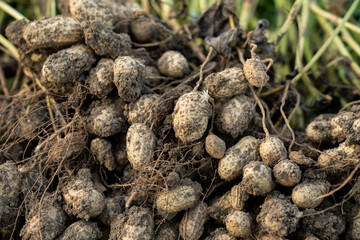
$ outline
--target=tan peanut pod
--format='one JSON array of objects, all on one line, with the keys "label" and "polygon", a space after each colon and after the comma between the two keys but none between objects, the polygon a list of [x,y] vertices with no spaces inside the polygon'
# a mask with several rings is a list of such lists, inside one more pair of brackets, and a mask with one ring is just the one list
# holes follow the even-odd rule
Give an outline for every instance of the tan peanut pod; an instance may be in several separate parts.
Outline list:
[{"label": "tan peanut pod", "polygon": [[293,188],[291,197],[293,202],[300,208],[314,208],[320,205],[323,200],[324,199],[316,199],[319,197],[327,193],[330,189],[330,184],[328,181],[324,180],[317,180],[313,181],[303,182],[297,185]]},{"label": "tan peanut pod", "polygon": [[119,33],[121,34],[116,33],[111,29],[102,23],[98,21],[91,21],[87,22],[82,22],[81,25],[84,31],[84,35],[86,44],[99,56],[104,56],[110,58],[115,59],[120,56],[128,55],[131,50],[131,40],[129,35],[125,33]]},{"label": "tan peanut pod", "polygon": [[246,136],[241,139],[237,144],[227,150],[224,157],[219,161],[218,170],[219,176],[223,179],[229,181],[237,178],[242,175],[242,171],[244,166],[251,161],[259,160],[259,156],[258,152],[257,147],[258,140],[251,136]]},{"label": "tan peanut pod", "polygon": [[83,37],[83,33],[82,29],[78,20],[70,17],[67,17],[60,15],[54,17],[42,19],[37,21],[33,21],[27,24],[23,30],[23,37],[27,43],[32,49],[43,48],[57,48],[65,46],[69,46],[80,41]]},{"label": "tan peanut pod", "polygon": [[159,94],[145,94],[140,97],[137,101],[129,104],[128,107],[128,121],[130,124],[139,123],[146,123],[146,121],[150,116],[153,113],[152,108],[159,98]]},{"label": "tan peanut pod", "polygon": [[85,45],[81,44],[80,45],[76,45],[66,49],[61,50],[49,56],[45,62],[42,69],[42,81],[58,86],[62,86],[68,83],[75,83],[79,79],[81,75],[90,70],[92,66],[96,61],[96,59],[91,49]]},{"label": "tan peanut pod", "polygon": [[155,240],[177,240],[178,238],[178,233],[177,228],[169,223],[164,223],[166,224],[162,224],[159,229],[155,235]]},{"label": "tan peanut pod", "polygon": [[228,212],[232,210],[231,199],[231,191],[227,191],[225,194],[212,200],[207,210],[208,214],[213,218],[221,222]]},{"label": "tan peanut pod", "polygon": [[208,121],[212,114],[212,107],[208,100],[208,96],[204,93],[196,91],[189,92],[191,93],[186,93],[179,98],[175,106],[174,111],[172,115],[173,119],[173,127],[177,138],[178,138],[184,143],[189,143],[197,140],[201,138],[205,132],[208,125]]},{"label": "tan peanut pod", "polygon": [[177,78],[181,78],[187,74],[190,71],[187,60],[180,52],[174,51],[167,51],[160,57],[157,63],[157,66],[160,72],[164,75],[170,77]]},{"label": "tan peanut pod", "polygon": [[142,207],[133,206],[127,212],[123,214],[119,214],[112,222],[110,227],[110,231],[109,240],[115,240],[119,239],[124,240],[152,240],[154,231],[154,223],[152,211],[150,209]]},{"label": "tan peanut pod", "polygon": [[204,80],[203,84],[205,89],[208,90],[210,95],[215,98],[219,99],[220,98],[229,98],[241,94],[245,93],[247,86],[247,82],[242,69],[235,67],[233,68],[228,68],[220,72],[209,74]]},{"label": "tan peanut pod", "polygon": [[90,70],[88,81],[89,83],[89,90],[90,94],[95,95],[100,98],[103,98],[110,94],[115,87],[113,83],[114,75],[113,69],[114,61],[111,59],[106,58],[102,58],[95,67]]},{"label": "tan peanut pod", "polygon": [[360,220],[359,213],[353,220],[351,227],[351,235],[352,239],[360,239]]},{"label": "tan peanut pod", "polygon": [[286,236],[292,233],[296,230],[298,223],[303,214],[298,208],[295,204],[291,203],[290,198],[276,191],[274,191],[266,197],[265,201],[261,207],[261,211],[256,218],[256,220],[259,224],[266,232],[280,236]]},{"label": "tan peanut pod", "polygon": [[262,141],[259,148],[259,152],[262,160],[265,164],[271,167],[272,167],[276,164],[282,159],[286,159],[287,157],[287,151],[282,140],[277,137],[271,136]]},{"label": "tan peanut pod", "polygon": [[340,142],[344,141],[346,137],[346,133],[353,123],[355,118],[355,113],[347,111],[344,111],[339,113],[333,117],[329,120],[331,126],[331,130],[330,134],[331,136],[331,140],[335,142]]},{"label": "tan peanut pod", "polygon": [[246,78],[250,84],[256,87],[262,87],[266,85],[270,78],[267,74],[266,72],[266,68],[265,64],[261,61],[260,57],[256,56],[253,56],[249,59],[247,59],[244,65],[244,73],[246,77]]},{"label": "tan peanut pod", "polygon": [[233,186],[231,190],[231,204],[233,209],[236,210],[240,211],[244,209],[245,203],[248,199],[249,197],[248,195],[243,188],[244,187],[240,184],[236,184],[238,185]]},{"label": "tan peanut pod", "polygon": [[203,202],[198,202],[195,206],[190,209],[186,211],[180,223],[179,229],[180,235],[184,240],[198,240],[201,236],[203,234],[205,222],[207,221],[208,217],[206,210],[207,206],[207,204]]},{"label": "tan peanut pod", "polygon": [[289,187],[293,186],[300,182],[302,173],[300,168],[297,164],[290,160],[284,159],[285,160],[280,160],[273,168],[273,174],[276,180],[276,182],[284,186]]},{"label": "tan peanut pod", "polygon": [[236,240],[237,238],[233,236],[224,228],[217,228],[216,230],[210,233],[210,235],[204,240]]},{"label": "tan peanut pod", "polygon": [[312,158],[308,157],[306,157],[302,151],[291,151],[289,154],[289,159],[295,162],[296,164],[306,166],[304,167],[309,167],[314,165],[316,163]]},{"label": "tan peanut pod", "polygon": [[331,114],[322,114],[317,117],[310,123],[308,125],[305,130],[306,134],[306,135],[310,141],[317,143],[328,141],[331,137],[331,128],[330,119],[335,115]]},{"label": "tan peanut pod", "polygon": [[257,161],[253,161],[244,166],[243,171],[243,178],[241,183],[247,193],[256,196],[264,195],[272,191],[272,190],[275,186],[275,184],[272,179],[272,173],[271,168],[268,167],[268,166],[261,162]]},{"label": "tan peanut pod", "polygon": [[96,222],[90,222],[82,220],[76,221],[78,222],[73,223],[68,227],[66,229],[58,239],[59,240],[70,240],[74,239],[83,240],[81,239],[93,240],[100,239],[102,235],[102,233]]},{"label": "tan peanut pod", "polygon": [[350,162],[352,162],[360,157],[360,144],[352,144],[347,141],[346,141],[342,143],[338,146],[338,147],[330,149],[328,149],[322,152],[318,158],[318,163],[319,165],[327,170],[327,172],[332,172],[336,173],[339,172],[344,171],[343,166],[349,163]]},{"label": "tan peanut pod", "polygon": [[152,155],[156,144],[156,138],[151,129],[145,125],[140,123],[137,123],[130,126],[127,133],[126,138],[126,146],[128,159],[132,167],[136,170],[140,170],[150,163],[152,159]]},{"label": "tan peanut pod", "polygon": [[70,12],[73,18],[84,20],[95,20],[101,22],[110,28],[114,29],[116,25],[116,21],[122,19],[120,18],[129,17],[130,14],[126,7],[111,1],[86,0],[69,0],[69,4]]},{"label": "tan peanut pod", "polygon": [[356,119],[355,119],[349,131],[348,130],[348,134],[347,138],[351,139],[352,140],[357,143],[360,143],[360,118]]},{"label": "tan peanut pod", "polygon": [[118,95],[124,100],[128,102],[132,102],[136,101],[136,99],[140,97],[141,93],[142,87],[145,71],[145,66],[140,61],[129,56],[121,56],[116,58],[114,66],[114,83],[118,90]]},{"label": "tan peanut pod", "polygon": [[250,236],[252,232],[252,220],[249,214],[242,211],[232,210],[226,217],[225,222],[226,228],[229,232],[231,234],[236,237],[240,237],[245,238],[250,237]]},{"label": "tan peanut pod", "polygon": [[205,142],[205,147],[206,151],[211,157],[219,159],[223,157],[225,153],[226,149],[226,145],[224,141],[220,138],[214,134],[210,134],[206,137]]},{"label": "tan peanut pod", "polygon": [[239,95],[227,101],[221,109],[215,121],[215,126],[221,131],[230,135],[235,138],[242,134],[246,130],[248,129],[250,123],[253,118],[255,111],[255,103],[253,99],[244,95]]},{"label": "tan peanut pod", "polygon": [[174,214],[180,211],[188,209],[192,207],[196,204],[199,199],[199,193],[196,187],[187,185],[180,185],[169,191],[163,191],[158,194],[155,201],[158,212],[163,216],[165,216],[168,214]]}]

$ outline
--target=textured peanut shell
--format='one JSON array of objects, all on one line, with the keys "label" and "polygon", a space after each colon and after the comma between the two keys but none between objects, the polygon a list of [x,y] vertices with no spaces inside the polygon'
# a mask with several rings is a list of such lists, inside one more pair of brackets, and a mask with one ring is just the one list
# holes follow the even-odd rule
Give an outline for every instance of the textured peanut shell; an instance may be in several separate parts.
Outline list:
[{"label": "textured peanut shell", "polygon": [[211,116],[212,112],[212,106],[203,95],[203,93],[195,91],[192,91],[181,96],[178,100],[175,106],[174,111],[172,115],[173,119],[173,127],[177,138],[178,138],[185,143],[189,143],[197,140],[201,138],[205,132],[208,125],[208,121]]},{"label": "textured peanut shell", "polygon": [[329,190],[330,185],[327,181],[323,180],[316,180],[314,181],[308,182],[304,182],[297,185],[293,188],[291,198],[292,196],[292,201],[300,208],[314,208],[320,205],[323,200],[324,199],[316,199],[322,195],[326,194]]},{"label": "textured peanut shell", "polygon": [[298,208],[295,204],[291,203],[290,198],[278,193],[279,192],[274,192],[267,196],[262,206],[261,205],[261,210],[256,219],[260,226],[264,229],[269,233],[274,234],[280,236],[286,236],[296,230],[299,221],[302,216],[302,212],[300,212]]},{"label": "textured peanut shell", "polygon": [[190,71],[187,60],[180,52],[174,51],[167,51],[160,57],[157,63],[157,66],[160,72],[164,75],[170,77],[177,78],[181,78],[187,74]]},{"label": "textured peanut shell", "polygon": [[205,147],[206,151],[211,157],[219,159],[223,157],[225,153],[226,149],[226,145],[224,141],[220,138],[217,136],[213,134],[210,134],[206,137],[205,142]]},{"label": "textured peanut shell", "polygon": [[130,163],[132,167],[136,170],[140,170],[144,167],[151,162],[153,152],[155,147],[156,141],[156,137],[152,132],[150,128],[145,125],[140,123],[137,123],[130,126],[127,133],[126,138],[126,142],[127,156]]},{"label": "textured peanut shell", "polygon": [[357,216],[355,219],[354,217],[351,228],[351,233],[352,239],[360,239],[360,218]]},{"label": "textured peanut shell", "polygon": [[89,222],[82,220],[81,220],[72,224],[68,227],[66,229],[62,235],[60,236],[58,240],[70,240],[74,239],[79,240],[93,240],[100,239],[102,235],[102,233],[96,222]]},{"label": "textured peanut shell", "polygon": [[128,109],[128,121],[130,124],[137,123],[145,123],[148,119],[152,113],[152,108],[159,98],[159,94],[145,94],[140,97],[136,102],[132,103],[129,104]]},{"label": "textured peanut shell", "polygon": [[222,107],[215,121],[216,127],[221,131],[230,135],[235,138],[242,134],[246,130],[248,129],[250,123],[253,118],[255,110],[255,103],[253,99],[248,97],[244,95],[238,95],[231,99],[226,102]]},{"label": "textured peanut shell", "polygon": [[243,171],[243,175],[242,184],[247,193],[256,196],[264,195],[270,192],[271,192],[275,185],[275,184],[272,179],[272,169],[267,166],[264,163],[256,161],[253,161],[244,166]]},{"label": "textured peanut shell", "polygon": [[335,115],[331,114],[322,114],[317,117],[310,123],[308,125],[305,130],[306,134],[306,135],[310,141],[317,143],[323,142],[325,141],[329,141],[331,137],[331,128],[330,119]]},{"label": "textured peanut shell", "polygon": [[110,59],[106,58],[102,58],[95,67],[90,70],[89,78],[89,90],[90,94],[95,95],[100,98],[103,98],[110,94],[114,88],[115,87],[113,83],[114,75],[113,69],[114,61]]},{"label": "textured peanut shell", "polygon": [[155,236],[155,240],[177,240],[178,238],[178,232],[174,225],[168,224],[166,223],[161,225]]},{"label": "textured peanut shell", "polygon": [[140,96],[145,72],[145,67],[140,61],[129,56],[120,56],[115,60],[114,69],[114,83],[118,90],[118,95],[124,100],[128,102],[134,102]]},{"label": "textured peanut shell", "polygon": [[159,194],[156,199],[156,205],[158,212],[162,215],[170,214],[174,213],[191,208],[195,205],[199,198],[199,194],[194,187],[186,185],[180,185],[172,190],[168,191],[164,191]]},{"label": "textured peanut shell", "polygon": [[266,85],[270,78],[267,74],[266,71],[266,67],[265,65],[258,56],[254,57],[246,60],[246,61],[244,65],[244,73],[246,78],[250,84],[256,87],[262,87]]},{"label": "textured peanut shell", "polygon": [[78,80],[80,76],[91,69],[92,65],[96,62],[96,58],[90,48],[85,45],[79,44],[66,49],[61,50],[49,56],[45,62],[42,69],[42,81],[61,86],[68,83],[74,83]]},{"label": "textured peanut shell", "polygon": [[154,223],[152,211],[150,209],[142,207],[133,206],[124,214],[119,214],[111,224],[109,240],[115,240],[119,239],[124,240],[152,240],[154,231]]},{"label": "textured peanut shell", "polygon": [[179,228],[180,236],[185,240],[199,240],[204,231],[204,226],[208,216],[206,212],[207,204],[202,202],[198,202],[194,207],[186,211],[181,221]]},{"label": "textured peanut shell", "polygon": [[275,178],[276,182],[284,186],[289,187],[293,186],[300,182],[301,178],[301,172],[300,168],[297,164],[290,160],[284,159],[286,160],[282,160],[276,164],[273,168],[273,174]]},{"label": "textured peanut shell", "polygon": [[248,237],[251,235],[252,231],[251,226],[252,228],[252,220],[249,214],[242,211],[240,211],[232,210],[226,217],[225,222],[226,228],[229,232],[231,234],[236,237],[244,237],[242,238]]},{"label": "textured peanut shell", "polygon": [[208,90],[210,95],[215,98],[228,98],[232,97],[236,95],[243,94],[247,89],[247,82],[244,75],[242,68],[233,67],[235,68],[228,68],[220,72],[211,74],[206,77],[203,84],[205,89]]},{"label": "textured peanut shell", "polygon": [[259,156],[257,148],[257,144],[258,140],[251,136],[246,136],[241,139],[237,144],[227,150],[224,157],[219,161],[218,170],[219,176],[223,179],[229,181],[237,178],[242,175],[242,170],[245,165],[251,161],[259,160]]},{"label": "textured peanut shell", "polygon": [[344,111],[339,113],[332,118],[330,119],[331,131],[331,138],[333,141],[340,142],[344,141],[346,137],[346,132],[350,129],[356,115],[352,112]]},{"label": "textured peanut shell", "polygon": [[243,210],[245,206],[245,202],[247,201],[249,197],[248,195],[241,184],[236,184],[238,185],[233,186],[231,190],[231,205],[234,210],[238,210],[239,211]]},{"label": "textured peanut shell", "polygon": [[277,137],[272,136],[268,138],[261,142],[259,149],[259,152],[262,160],[265,164],[271,167],[272,167],[276,164],[282,159],[288,158],[287,157],[287,151],[282,140]]},{"label": "textured peanut shell", "polygon": [[210,233],[210,235],[204,240],[236,240],[237,238],[233,236],[224,228],[217,228],[216,230]]},{"label": "textured peanut shell", "polygon": [[71,45],[82,40],[83,36],[83,32],[80,26],[80,22],[76,19],[59,15],[54,17],[31,22],[27,24],[23,30],[23,37],[27,43],[32,49],[41,48],[57,48]]}]

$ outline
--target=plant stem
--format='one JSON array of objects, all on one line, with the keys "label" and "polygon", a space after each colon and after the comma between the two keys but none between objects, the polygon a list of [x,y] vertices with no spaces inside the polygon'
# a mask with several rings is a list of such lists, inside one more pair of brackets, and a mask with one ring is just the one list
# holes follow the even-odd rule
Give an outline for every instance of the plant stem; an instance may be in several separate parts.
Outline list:
[{"label": "plant stem", "polygon": [[46,5],[46,16],[48,17],[52,17],[56,16],[56,4],[55,0],[47,0]]},{"label": "plant stem", "polygon": [[0,33],[0,42],[9,52],[12,56],[13,57],[17,60],[19,61],[19,54],[16,47],[10,42],[2,35]]},{"label": "plant stem", "polygon": [[246,32],[249,26],[249,23],[253,15],[258,3],[258,0],[244,0],[242,6],[241,13],[239,21],[243,30]]},{"label": "plant stem", "polygon": [[284,35],[285,35],[289,28],[296,19],[297,16],[301,8],[302,4],[302,0],[296,0],[293,5],[287,17],[287,18],[281,28],[273,35],[272,36],[270,42],[272,42],[276,45]]},{"label": "plant stem", "polygon": [[343,28],[342,31],[342,38],[354,51],[359,57],[360,55],[360,47],[358,43],[353,38],[346,28]]},{"label": "plant stem", "polygon": [[[334,39],[339,33],[343,27],[345,23],[346,22],[347,22],[352,15],[356,9],[357,5],[358,5],[360,0],[354,0],[352,4],[346,13],[340,24],[337,27],[330,37],[325,42],[317,52],[312,58],[306,65],[303,70],[306,72],[311,68],[327,49]],[[299,73],[291,80],[293,85],[296,85],[296,82],[302,77],[303,73],[304,72],[300,73]]]},{"label": "plant stem", "polygon": [[29,20],[23,15],[11,6],[3,1],[4,0],[0,0],[0,9],[1,9],[5,12],[13,17],[18,20],[23,19],[27,22],[29,22]]},{"label": "plant stem", "polygon": [[299,68],[300,64],[300,61],[302,61],[304,53],[304,44],[307,32],[310,14],[309,7],[309,0],[303,0],[303,4],[302,9],[300,20],[298,23],[299,27],[299,34],[298,49],[296,52],[295,67],[298,68]]},{"label": "plant stem", "polygon": [[[341,23],[343,19],[335,15],[324,10],[317,6],[315,2],[312,2],[310,5],[310,9],[316,14],[321,16],[335,23],[339,24]],[[345,22],[344,26],[349,29],[355,32],[360,34],[360,27],[348,22]]]},{"label": "plant stem", "polygon": [[[345,56],[351,60],[350,66],[356,74],[360,77],[360,69],[359,65],[355,62],[350,54],[347,50],[345,46],[338,35],[334,37],[334,42],[338,49],[340,53],[344,56]],[[320,24],[326,32],[330,35],[334,32],[333,28],[332,27],[323,17],[317,16],[318,20]],[[360,81],[355,81],[354,83],[360,90]]]}]

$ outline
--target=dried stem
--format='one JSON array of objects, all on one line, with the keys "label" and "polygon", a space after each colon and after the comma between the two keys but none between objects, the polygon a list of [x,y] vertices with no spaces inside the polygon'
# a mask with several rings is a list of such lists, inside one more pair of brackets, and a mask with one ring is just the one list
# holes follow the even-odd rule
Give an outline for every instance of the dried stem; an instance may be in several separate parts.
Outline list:
[{"label": "dried stem", "polygon": [[[290,84],[289,80],[286,84],[286,85],[283,96],[281,102],[280,111],[283,118],[287,127],[291,133],[292,137],[292,141],[288,149],[288,152],[291,152],[292,147],[295,141],[295,135],[293,130],[290,125],[289,121],[286,116],[286,115],[283,110],[283,108],[285,105],[286,100],[288,93]],[[282,132],[281,133],[282,135]]]},{"label": "dried stem", "polygon": [[267,140],[270,136],[269,132],[266,126],[265,119],[266,117],[264,109],[262,104],[255,92],[253,88],[249,83],[248,86],[250,89],[252,93],[254,98],[260,109],[262,114],[262,123],[263,129],[265,133],[266,137]]},{"label": "dried stem", "polygon": [[211,47],[210,46],[208,54],[205,60],[202,64],[200,68],[200,74],[198,82],[197,82],[195,87],[194,87],[193,91],[197,91],[201,84],[203,79],[203,69],[208,62],[210,61],[212,53],[213,53],[213,48]]}]

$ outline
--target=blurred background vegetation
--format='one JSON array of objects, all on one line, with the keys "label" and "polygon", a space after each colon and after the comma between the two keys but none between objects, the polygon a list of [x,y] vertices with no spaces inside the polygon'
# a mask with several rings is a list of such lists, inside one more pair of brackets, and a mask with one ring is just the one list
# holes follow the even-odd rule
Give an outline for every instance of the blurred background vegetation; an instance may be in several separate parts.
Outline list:
[{"label": "blurred background vegetation", "polygon": [[[275,0],[271,1],[259,0],[235,0],[235,11],[239,17],[240,27],[246,32],[254,29],[259,19],[266,19],[270,22],[270,26],[266,32],[269,42],[273,42],[276,50],[274,69],[274,81],[279,84],[286,79],[292,80],[302,97],[303,106],[298,111],[298,117],[293,120],[295,125],[303,126],[304,122],[295,119],[302,119],[302,112],[305,108],[314,109],[314,115],[318,114],[323,109],[333,108],[336,112],[341,105],[360,98],[360,9],[359,0],[340,0],[336,1],[330,0]],[[56,7],[58,1],[52,0],[10,0],[4,1],[0,0],[0,19],[1,41],[3,54],[1,60],[2,67],[16,60],[16,52],[3,36],[7,24],[17,18],[24,16],[29,20],[40,19],[45,16],[53,16],[60,13]],[[176,29],[187,21],[195,21],[213,4],[221,0],[138,0],[137,2],[148,12],[168,22]],[[333,34],[337,27],[347,13],[350,13],[349,20],[339,29],[339,34]],[[9,90],[14,88],[13,77],[6,79]],[[283,37],[277,43],[277,35],[284,33]],[[326,41],[333,35],[333,41]],[[351,11],[350,6],[355,7]],[[7,7],[11,5],[13,9]]]}]

